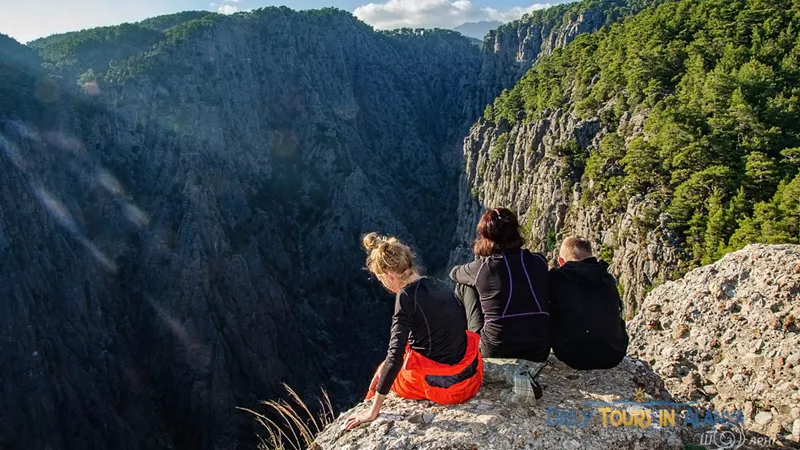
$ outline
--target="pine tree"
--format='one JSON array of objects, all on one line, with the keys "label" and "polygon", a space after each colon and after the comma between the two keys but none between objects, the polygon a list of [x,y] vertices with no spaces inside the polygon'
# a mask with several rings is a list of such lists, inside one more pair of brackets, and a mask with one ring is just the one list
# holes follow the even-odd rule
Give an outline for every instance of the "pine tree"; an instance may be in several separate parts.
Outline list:
[{"label": "pine tree", "polygon": [[755,151],[747,155],[745,166],[745,175],[748,188],[751,194],[751,198],[758,199],[763,199],[768,198],[768,194],[774,191],[780,180],[780,171],[778,166],[773,158],[759,151]]},{"label": "pine tree", "polygon": [[730,228],[729,224],[730,218],[723,206],[722,197],[719,190],[714,190],[707,203],[707,217],[706,229],[703,241],[704,248],[701,263],[705,265],[717,260],[724,252],[726,245],[726,230]]}]

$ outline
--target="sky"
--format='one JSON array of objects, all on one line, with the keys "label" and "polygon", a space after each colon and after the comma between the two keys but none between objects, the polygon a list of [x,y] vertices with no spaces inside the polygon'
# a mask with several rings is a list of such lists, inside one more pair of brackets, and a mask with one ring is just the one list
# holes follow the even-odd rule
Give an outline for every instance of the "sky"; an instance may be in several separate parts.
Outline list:
[{"label": "sky", "polygon": [[138,21],[155,16],[189,10],[206,10],[229,14],[267,6],[285,5],[295,9],[311,9],[332,6],[352,12],[360,19],[380,29],[404,27],[453,27],[465,22],[488,20],[510,21],[518,18],[527,12],[569,0],[288,0],[280,1],[258,0],[18,0],[0,0],[0,33],[8,35],[23,43],[43,36],[88,28]]}]

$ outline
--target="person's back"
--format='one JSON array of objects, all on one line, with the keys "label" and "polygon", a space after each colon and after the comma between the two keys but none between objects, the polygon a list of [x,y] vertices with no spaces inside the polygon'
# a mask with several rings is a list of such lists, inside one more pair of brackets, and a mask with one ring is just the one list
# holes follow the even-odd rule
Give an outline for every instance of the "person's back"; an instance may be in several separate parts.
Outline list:
[{"label": "person's back", "polygon": [[562,246],[559,258],[559,268],[550,271],[551,333],[553,351],[556,357],[572,368],[580,370],[607,369],[619,364],[626,354],[629,340],[621,314],[622,303],[617,288],[616,280],[608,271],[608,264],[593,257],[590,244],[584,240],[576,238],[567,238]]},{"label": "person's back", "polygon": [[474,250],[478,259],[468,264],[454,267],[449,277],[458,284],[456,291],[466,310],[469,330],[481,334],[481,351],[484,357],[495,358],[518,358],[541,362],[546,360],[550,351],[548,320],[549,310],[547,264],[543,256],[522,249],[523,242],[516,217],[510,210],[499,208],[485,212],[477,227],[478,238]]},{"label": "person's back", "polygon": [[548,332],[548,287],[547,264],[542,256],[525,250],[484,257],[484,265],[476,279],[476,288],[480,296],[484,317],[484,326],[481,333],[483,356],[497,358],[519,358],[540,362],[546,360],[550,352]]},{"label": "person's back", "polygon": [[[407,312],[410,327],[409,342],[410,348],[424,356],[438,363],[452,365],[458,363],[464,356],[467,347],[466,324],[466,319],[463,314],[463,309],[451,290],[443,283],[429,277],[423,277],[404,288],[397,296],[396,309]],[[402,353],[398,355],[402,358]]]}]

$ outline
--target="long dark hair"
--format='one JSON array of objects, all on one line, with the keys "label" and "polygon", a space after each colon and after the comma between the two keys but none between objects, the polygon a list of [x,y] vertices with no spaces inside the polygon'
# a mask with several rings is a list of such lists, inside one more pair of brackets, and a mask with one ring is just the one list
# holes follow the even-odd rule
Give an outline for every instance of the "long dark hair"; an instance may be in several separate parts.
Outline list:
[{"label": "long dark hair", "polygon": [[518,250],[526,243],[520,233],[520,226],[516,215],[510,210],[506,208],[497,208],[495,209],[487,210],[482,216],[477,226],[477,237],[473,249],[475,256],[488,256],[511,250]]}]

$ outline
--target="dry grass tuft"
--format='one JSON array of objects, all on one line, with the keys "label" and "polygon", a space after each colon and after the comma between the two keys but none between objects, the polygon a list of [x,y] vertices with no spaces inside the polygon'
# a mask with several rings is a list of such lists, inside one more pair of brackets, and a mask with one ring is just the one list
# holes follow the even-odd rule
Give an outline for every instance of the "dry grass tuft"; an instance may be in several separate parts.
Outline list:
[{"label": "dry grass tuft", "polygon": [[314,439],[323,429],[335,419],[331,402],[327,393],[323,388],[322,395],[318,400],[319,404],[319,412],[314,414],[292,388],[285,384],[284,388],[289,395],[289,401],[281,400],[271,400],[261,402],[275,413],[277,419],[273,420],[265,415],[246,408],[236,408],[253,415],[260,424],[267,432],[267,439],[261,438],[260,450],[302,450],[314,447]]}]

